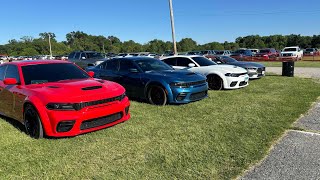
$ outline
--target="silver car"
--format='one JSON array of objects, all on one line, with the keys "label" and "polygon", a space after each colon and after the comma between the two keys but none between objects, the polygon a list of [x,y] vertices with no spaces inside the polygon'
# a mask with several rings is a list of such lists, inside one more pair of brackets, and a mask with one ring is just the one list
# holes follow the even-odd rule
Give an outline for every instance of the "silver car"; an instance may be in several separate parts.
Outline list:
[{"label": "silver car", "polygon": [[101,53],[100,53],[93,51],[75,51],[71,53],[70,54],[68,57],[68,61],[74,62],[74,63],[83,68],[87,67],[88,66],[95,66],[108,59]]}]

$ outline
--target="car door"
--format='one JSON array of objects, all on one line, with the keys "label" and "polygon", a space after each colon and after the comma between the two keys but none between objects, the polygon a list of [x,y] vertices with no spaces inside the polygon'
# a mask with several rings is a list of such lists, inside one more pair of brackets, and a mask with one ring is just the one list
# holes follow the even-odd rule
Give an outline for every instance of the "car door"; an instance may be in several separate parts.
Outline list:
[{"label": "car door", "polygon": [[109,60],[102,63],[98,66],[97,65],[98,70],[97,77],[102,79],[117,82],[118,80],[118,74],[117,74],[119,66],[119,61],[117,60]]},{"label": "car door", "polygon": [[[20,98],[16,95],[19,94],[20,94],[21,89],[18,89],[17,87],[20,83],[20,77],[18,69],[19,68],[15,65],[7,65],[6,71],[5,72],[4,79],[10,78],[14,78],[17,80],[17,84],[15,85],[5,85],[4,83],[4,87],[1,93],[2,93],[1,98],[2,98],[2,102],[4,107],[3,108],[6,116],[17,119],[16,118],[19,116],[16,114],[16,112],[15,108],[21,105]],[[19,98],[20,100],[16,99]]]},{"label": "car door", "polygon": [[8,113],[5,108],[6,108],[4,100],[5,99],[4,94],[4,90],[5,86],[3,81],[4,79],[5,73],[7,66],[8,65],[4,65],[0,66],[0,114],[3,114],[4,115]]},{"label": "car door", "polygon": [[[144,93],[144,85],[141,81],[141,72],[139,72],[138,67],[130,60],[120,60],[119,63],[119,71],[117,72],[118,76],[117,78],[119,79],[118,82],[125,88],[128,95],[128,96],[135,97],[144,97],[142,96]],[[134,73],[133,70],[136,70]]]},{"label": "car door", "polygon": [[196,65],[193,61],[188,58],[180,57],[178,57],[176,58],[177,64],[174,68],[177,69],[186,69],[190,68],[189,65],[191,63],[195,64],[196,67]]}]

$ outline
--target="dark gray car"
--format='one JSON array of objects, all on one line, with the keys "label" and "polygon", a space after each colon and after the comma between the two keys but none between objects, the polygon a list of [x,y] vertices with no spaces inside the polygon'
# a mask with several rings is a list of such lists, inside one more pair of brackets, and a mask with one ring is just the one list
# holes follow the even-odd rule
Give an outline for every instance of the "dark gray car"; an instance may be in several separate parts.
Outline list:
[{"label": "dark gray car", "polygon": [[83,68],[87,67],[88,66],[95,66],[108,59],[101,53],[100,53],[93,51],[75,51],[69,54],[71,55],[68,56],[68,60],[75,63],[79,66]]},{"label": "dark gray car", "polygon": [[238,61],[235,59],[228,56],[218,56],[212,60],[218,64],[226,64],[238,66],[243,68],[247,70],[248,74],[250,79],[256,79],[265,76],[265,71],[266,69],[264,65],[259,63],[251,62]]}]

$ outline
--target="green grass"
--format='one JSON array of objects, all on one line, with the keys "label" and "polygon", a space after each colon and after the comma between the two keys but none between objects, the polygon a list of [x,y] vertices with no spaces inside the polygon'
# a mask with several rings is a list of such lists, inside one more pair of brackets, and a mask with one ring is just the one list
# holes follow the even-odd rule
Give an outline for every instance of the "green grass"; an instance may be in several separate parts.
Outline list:
[{"label": "green grass", "polygon": [[[320,61],[314,61],[316,62],[308,61],[297,61],[299,62],[295,62],[295,67],[313,67],[320,68]],[[282,67],[282,62],[257,62],[260,63],[264,64],[267,67]]]},{"label": "green grass", "polygon": [[33,140],[4,120],[0,120],[0,179],[153,179],[228,179],[233,178],[240,174],[251,165],[264,157],[272,143],[280,137],[286,129],[291,128],[291,124],[302,114],[307,111],[320,94],[320,85],[311,79],[291,78],[276,76],[268,76],[259,80],[251,81],[249,86],[243,89],[228,91],[210,91],[210,98],[186,105],[159,107],[133,101],[131,110],[132,116],[131,120],[113,127],[73,138]]}]

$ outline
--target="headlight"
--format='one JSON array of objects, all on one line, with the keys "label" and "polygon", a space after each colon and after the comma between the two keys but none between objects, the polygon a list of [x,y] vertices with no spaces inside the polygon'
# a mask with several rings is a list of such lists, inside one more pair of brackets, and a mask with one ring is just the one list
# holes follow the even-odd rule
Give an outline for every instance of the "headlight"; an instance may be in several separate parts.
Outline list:
[{"label": "headlight", "polygon": [[257,69],[255,68],[247,68],[245,69],[249,72],[257,72]]},{"label": "headlight", "polygon": [[227,73],[226,72],[225,76],[230,77],[239,77],[239,74]]},{"label": "headlight", "polygon": [[50,103],[46,105],[47,109],[52,110],[75,110],[75,104],[67,103]]},{"label": "headlight", "polygon": [[187,88],[189,87],[186,83],[180,82],[172,82],[174,83],[170,83],[171,88],[172,87],[176,87]]}]

